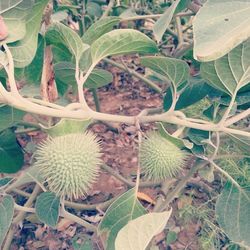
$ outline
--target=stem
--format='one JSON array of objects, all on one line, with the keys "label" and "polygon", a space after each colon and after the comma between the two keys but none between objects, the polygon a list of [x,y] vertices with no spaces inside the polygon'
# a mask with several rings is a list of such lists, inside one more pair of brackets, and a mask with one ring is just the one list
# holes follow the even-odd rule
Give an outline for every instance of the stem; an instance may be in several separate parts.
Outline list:
[{"label": "stem", "polygon": [[[163,16],[163,14],[151,14],[149,15],[140,15],[124,18],[122,18],[121,22],[135,21],[137,20],[150,19],[159,18]],[[193,13],[189,12],[182,12],[184,13],[179,13],[174,16],[177,17],[186,16],[190,16],[194,15]]]},{"label": "stem", "polygon": [[235,91],[234,93],[235,94],[233,94],[228,107],[222,117],[219,123],[219,124],[223,126],[225,122],[228,117],[233,106],[234,105],[238,90],[237,87]]},{"label": "stem", "polygon": [[[130,187],[135,187],[136,183],[123,177],[123,176],[118,173],[112,168],[106,165],[102,165],[101,168],[106,171],[125,184]],[[148,187],[158,185],[161,183],[159,182],[147,181],[145,182],[140,182],[139,187]]]},{"label": "stem", "polygon": [[173,190],[169,193],[164,201],[158,206],[157,211],[159,212],[165,210],[169,205],[179,194],[183,189],[191,178],[192,178],[194,173],[199,169],[203,167],[209,163],[207,163],[201,162],[201,163],[194,165],[185,176],[181,179]]},{"label": "stem", "polygon": [[233,154],[226,154],[224,155],[219,155],[214,158],[214,160],[230,159],[237,158],[241,159],[242,158],[250,158],[250,155]]},{"label": "stem", "polygon": [[242,189],[241,187],[235,179],[234,181],[234,178],[221,168],[215,163],[212,161],[208,159],[206,160],[211,164],[220,172],[234,184],[237,188],[241,190]]},{"label": "stem", "polygon": [[229,126],[249,116],[250,116],[250,108],[248,108],[248,109],[244,111],[239,114],[232,117],[225,121],[225,126]]},{"label": "stem", "polygon": [[65,218],[73,221],[84,227],[89,231],[97,233],[97,228],[93,225],[82,219],[68,212],[64,209],[62,209],[61,214],[61,216]]},{"label": "stem", "polygon": [[118,197],[114,197],[104,202],[99,203],[95,204],[85,204],[73,202],[68,201],[64,201],[65,206],[78,210],[84,210],[88,211],[99,210],[104,210],[109,207],[109,205],[113,203],[117,198]]},{"label": "stem", "polygon": [[108,58],[102,60],[114,66],[127,72],[131,75],[139,79],[144,82],[147,86],[153,89],[158,93],[162,93],[162,89],[153,82],[148,79],[142,75],[133,70],[128,68],[121,64],[114,61],[115,60],[107,59]]},{"label": "stem", "polygon": [[184,44],[183,34],[181,22],[181,20],[179,16],[177,16],[176,19],[176,24],[178,39],[178,47],[182,46],[183,42]]},{"label": "stem", "polygon": [[109,14],[109,13],[113,7],[115,3],[115,0],[110,0],[108,5],[101,18],[99,19],[102,19],[108,16]]},{"label": "stem", "polygon": [[100,112],[101,111],[100,106],[100,104],[97,91],[94,87],[93,89],[90,90],[92,93],[96,109],[97,112]]}]

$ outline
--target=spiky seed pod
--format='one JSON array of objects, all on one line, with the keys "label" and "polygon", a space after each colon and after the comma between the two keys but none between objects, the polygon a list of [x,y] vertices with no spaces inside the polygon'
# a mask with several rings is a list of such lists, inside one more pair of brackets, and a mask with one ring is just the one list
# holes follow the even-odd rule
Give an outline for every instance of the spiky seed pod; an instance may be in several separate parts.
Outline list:
[{"label": "spiky seed pod", "polygon": [[140,163],[142,171],[147,178],[154,180],[163,180],[167,178],[176,176],[183,166],[186,158],[187,158],[187,153],[183,151],[171,142],[164,138],[157,132],[150,132],[147,137],[142,140],[140,151]]},{"label": "spiky seed pod", "polygon": [[89,133],[84,133],[70,134],[48,139],[39,146],[36,152],[36,165],[39,167],[41,174],[44,178],[49,190],[57,194],[58,196],[63,195],[70,199],[77,198],[85,195],[93,183],[95,182],[99,172],[99,166],[101,162],[100,156],[101,156],[100,150],[101,150],[100,144],[92,133],[88,132]]}]

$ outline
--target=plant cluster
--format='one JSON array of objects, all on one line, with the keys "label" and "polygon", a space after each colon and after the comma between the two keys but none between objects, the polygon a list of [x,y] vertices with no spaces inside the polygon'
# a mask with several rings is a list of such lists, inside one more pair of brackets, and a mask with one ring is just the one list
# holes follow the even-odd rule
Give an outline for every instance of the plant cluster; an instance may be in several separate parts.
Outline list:
[{"label": "plant cluster", "polygon": [[[61,217],[71,220],[84,228],[88,236],[107,236],[102,244],[105,249],[128,250],[143,249],[157,247],[151,241],[154,236],[164,231],[171,215],[179,212],[181,218],[193,217],[205,223],[200,235],[201,245],[204,249],[220,248],[224,245],[237,244],[244,249],[250,247],[249,233],[250,229],[250,181],[249,158],[250,134],[249,127],[250,105],[250,45],[249,12],[250,4],[248,0],[228,1],[206,0],[146,1],[110,0],[108,4],[104,1],[60,0],[10,0],[0,2],[0,172],[3,176],[0,180],[0,244],[4,250],[11,248],[14,232],[29,213],[36,214],[39,221],[55,229]],[[98,98],[98,91],[113,81],[113,75],[106,69],[105,64],[118,68],[137,78],[151,90],[160,94],[162,98],[162,107],[142,110],[137,116],[103,113],[101,104]],[[136,180],[127,179],[102,161],[102,144],[97,135],[91,132],[91,124],[101,122],[114,129],[112,123],[133,125],[136,129],[136,142],[138,146],[138,166]],[[100,204],[83,204],[77,201],[86,196],[98,179],[100,171],[108,172],[127,186],[129,190],[118,197],[114,197]],[[217,188],[212,192],[208,191],[212,205],[200,207],[189,206],[183,211],[173,211],[173,203],[192,179],[194,175],[199,176],[206,184]],[[33,151],[29,167],[20,172],[24,164],[25,154],[23,146],[18,141],[21,135],[29,135],[34,131],[48,135]],[[161,188],[154,207],[146,209],[138,199],[140,187]],[[72,209],[91,210],[98,214],[102,210],[106,212],[98,225],[76,215]],[[119,56],[135,55],[146,74],[139,73],[124,63],[119,63]],[[74,249],[93,249],[91,241],[85,240],[81,246],[73,240]],[[86,99],[86,91],[91,93],[95,102],[95,110],[91,109]],[[155,130],[144,133],[143,126],[149,123],[155,125]],[[27,200],[19,203],[19,196]],[[214,240],[208,241],[209,236]]]}]

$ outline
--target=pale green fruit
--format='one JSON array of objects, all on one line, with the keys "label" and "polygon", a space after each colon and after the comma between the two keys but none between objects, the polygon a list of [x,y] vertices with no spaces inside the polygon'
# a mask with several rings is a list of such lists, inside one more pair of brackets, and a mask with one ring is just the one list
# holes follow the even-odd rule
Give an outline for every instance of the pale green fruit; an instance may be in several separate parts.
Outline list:
[{"label": "pale green fruit", "polygon": [[142,171],[147,178],[154,180],[163,180],[169,177],[173,177],[177,175],[184,165],[185,161],[187,157],[187,153],[183,151],[174,144],[161,136],[158,132],[150,132],[147,137],[143,139],[140,150],[140,163]]},{"label": "pale green fruit", "polygon": [[95,182],[99,172],[99,166],[101,162],[100,155],[101,147],[94,134],[87,132],[89,133],[84,133],[70,134],[48,139],[39,146],[36,155],[36,164],[39,168],[47,184],[50,191],[55,193],[59,196],[67,196],[69,199],[78,198],[85,195],[94,182]]}]

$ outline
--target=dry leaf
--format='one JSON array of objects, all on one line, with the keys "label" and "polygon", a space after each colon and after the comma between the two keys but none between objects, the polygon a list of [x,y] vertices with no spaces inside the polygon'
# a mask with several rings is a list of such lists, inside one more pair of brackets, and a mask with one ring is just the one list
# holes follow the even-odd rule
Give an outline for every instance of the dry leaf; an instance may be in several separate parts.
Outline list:
[{"label": "dry leaf", "polygon": [[145,201],[151,204],[155,205],[156,203],[153,199],[146,194],[142,192],[137,192],[137,198],[141,200]]},{"label": "dry leaf", "polygon": [[64,218],[62,218],[59,222],[57,226],[57,230],[60,231],[65,231],[70,225],[74,224],[74,222],[68,219]]}]

